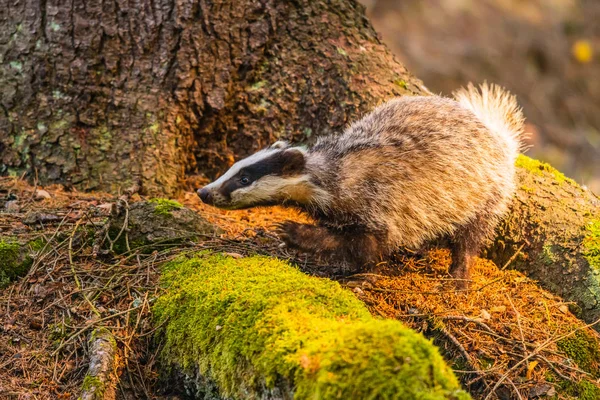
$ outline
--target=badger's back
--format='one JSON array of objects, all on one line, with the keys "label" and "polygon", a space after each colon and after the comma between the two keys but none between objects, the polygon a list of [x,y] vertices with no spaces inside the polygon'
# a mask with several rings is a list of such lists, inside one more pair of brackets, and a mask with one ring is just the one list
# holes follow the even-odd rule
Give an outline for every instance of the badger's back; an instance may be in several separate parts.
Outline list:
[{"label": "badger's back", "polygon": [[514,161],[517,155],[523,120],[514,98],[499,89],[485,86],[480,93],[472,87],[457,94],[457,101],[436,96],[399,98],[383,104],[361,120],[353,124],[340,136],[323,138],[311,150],[312,159],[327,170],[321,177],[332,190],[332,199],[328,216],[332,225],[365,225],[372,229],[384,232],[390,245],[419,246],[425,241],[452,232],[475,218],[497,219],[505,210],[508,202],[514,191]]}]

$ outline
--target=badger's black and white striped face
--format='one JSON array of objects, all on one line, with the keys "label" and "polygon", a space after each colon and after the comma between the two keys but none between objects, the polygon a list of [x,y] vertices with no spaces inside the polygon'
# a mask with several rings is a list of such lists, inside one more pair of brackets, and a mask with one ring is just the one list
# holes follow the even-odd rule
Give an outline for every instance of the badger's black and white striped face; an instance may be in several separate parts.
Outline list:
[{"label": "badger's black and white striped face", "polygon": [[227,172],[214,182],[196,191],[203,202],[223,209],[239,209],[257,206],[282,204],[288,201],[300,201],[301,193],[307,190],[299,190],[309,184],[309,178],[305,171],[305,151],[297,147],[290,147],[284,142],[277,142],[271,146],[235,163]]}]

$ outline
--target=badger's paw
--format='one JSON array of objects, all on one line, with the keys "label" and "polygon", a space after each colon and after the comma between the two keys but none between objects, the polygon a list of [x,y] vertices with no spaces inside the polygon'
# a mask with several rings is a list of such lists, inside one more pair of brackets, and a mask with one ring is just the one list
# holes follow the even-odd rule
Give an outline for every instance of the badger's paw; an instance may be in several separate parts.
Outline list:
[{"label": "badger's paw", "polygon": [[296,249],[303,250],[304,249],[303,242],[304,242],[302,233],[304,224],[297,223],[292,221],[286,221],[276,225],[276,233],[285,244],[288,247]]},{"label": "badger's paw", "polygon": [[278,235],[288,247],[299,250],[306,253],[313,253],[319,255],[327,256],[335,254],[339,249],[341,243],[340,236],[331,231],[326,227],[310,224],[303,224],[290,221],[286,221],[277,225],[277,231]]}]

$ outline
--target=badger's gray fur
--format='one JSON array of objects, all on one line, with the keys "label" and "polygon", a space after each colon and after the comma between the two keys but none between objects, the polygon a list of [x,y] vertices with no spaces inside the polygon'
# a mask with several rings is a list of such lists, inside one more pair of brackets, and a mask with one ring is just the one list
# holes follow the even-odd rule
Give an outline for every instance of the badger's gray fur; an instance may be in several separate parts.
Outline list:
[{"label": "badger's gray fur", "polygon": [[377,260],[402,246],[416,248],[436,238],[449,237],[453,253],[452,275],[464,282],[468,279],[471,260],[478,252],[484,240],[491,235],[499,219],[505,211],[515,189],[515,161],[521,145],[520,141],[523,131],[523,117],[514,97],[497,86],[484,84],[478,89],[471,85],[455,93],[454,99],[435,96],[397,98],[378,107],[362,119],[354,123],[340,135],[321,137],[312,148],[306,149],[279,142],[233,165],[227,173],[198,192],[203,201],[218,207],[231,209],[278,204],[298,207],[306,211],[317,221],[317,225],[301,224],[289,221],[281,225],[281,236],[288,245],[305,251],[337,257],[360,265]]}]

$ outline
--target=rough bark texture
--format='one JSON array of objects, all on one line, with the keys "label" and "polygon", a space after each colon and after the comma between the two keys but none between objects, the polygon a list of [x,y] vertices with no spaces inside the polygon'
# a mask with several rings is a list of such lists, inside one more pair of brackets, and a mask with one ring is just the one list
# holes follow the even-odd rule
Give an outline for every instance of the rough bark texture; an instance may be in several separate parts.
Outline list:
[{"label": "rough bark texture", "polygon": [[498,235],[488,255],[500,266],[510,263],[510,268],[518,269],[539,282],[547,290],[575,303],[570,310],[590,324],[600,318],[600,200],[590,191],[581,187],[548,165],[522,156],[517,161],[519,187],[510,212],[498,230]]},{"label": "rough bark texture", "polygon": [[0,12],[0,173],[37,177],[41,183],[69,183],[84,189],[118,190],[140,179],[147,192],[173,194],[187,174],[205,174],[211,179],[235,160],[281,137],[305,142],[317,134],[338,130],[383,99],[396,95],[426,93],[426,89],[399,64],[378,38],[359,5],[353,0],[275,2],[270,0],[136,0],[124,1],[4,0]]},{"label": "rough bark texture", "polygon": [[[196,240],[204,240],[224,232],[208,222],[196,212],[186,208],[174,201],[165,199],[153,199],[146,202],[136,202],[131,205],[127,212],[123,212],[111,220],[107,235],[113,243],[113,250],[119,253],[127,252],[139,248],[144,252],[150,252],[172,246],[181,246],[185,241]],[[109,247],[110,243],[105,243],[105,247]]]},{"label": "rough bark texture", "polygon": [[116,399],[116,378],[114,373],[116,352],[117,348],[115,339],[111,333],[105,328],[100,328],[93,331],[89,341],[89,348],[90,358],[88,371],[84,379],[79,400],[112,400]]}]

